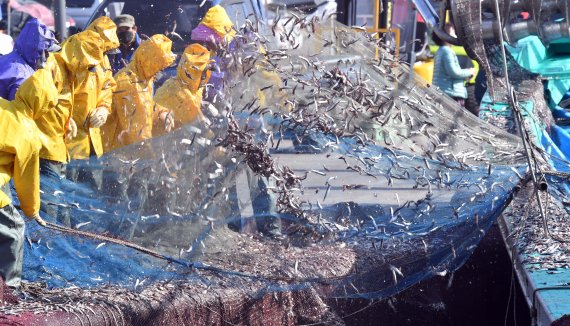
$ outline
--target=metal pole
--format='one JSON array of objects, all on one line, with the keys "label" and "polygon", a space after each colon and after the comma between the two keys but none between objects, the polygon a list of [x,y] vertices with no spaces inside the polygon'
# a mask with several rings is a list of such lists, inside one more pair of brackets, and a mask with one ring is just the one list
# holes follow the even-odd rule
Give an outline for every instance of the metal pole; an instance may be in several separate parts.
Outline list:
[{"label": "metal pole", "polygon": [[381,4],[380,0],[375,0],[374,3],[374,15],[373,19],[374,19],[373,27],[371,28],[376,29],[380,28],[379,26],[380,18]]},{"label": "metal pole", "polygon": [[356,24],[356,0],[352,0],[351,3],[352,11],[350,17],[350,19],[353,21],[347,26],[351,26],[355,24]]},{"label": "metal pole", "polygon": [[63,41],[68,36],[66,24],[66,0],[54,0],[54,10],[55,26],[56,32],[59,36],[59,41]]},{"label": "metal pole", "polygon": [[9,0],[8,0],[7,9],[7,34],[11,36],[12,36],[11,33],[12,30],[11,25],[11,9]]},{"label": "metal pole", "polygon": [[416,62],[416,50],[415,52],[417,33],[417,9],[413,3],[410,4],[413,6],[412,14],[413,12],[413,20],[412,39],[410,53],[410,71],[409,75],[410,81],[411,83],[413,80],[415,71],[413,69]]},{"label": "metal pole", "polygon": [[389,8],[389,0],[381,0],[381,6],[383,10],[380,15],[379,24],[376,28],[389,28],[389,21],[391,17],[389,17],[390,13]]}]

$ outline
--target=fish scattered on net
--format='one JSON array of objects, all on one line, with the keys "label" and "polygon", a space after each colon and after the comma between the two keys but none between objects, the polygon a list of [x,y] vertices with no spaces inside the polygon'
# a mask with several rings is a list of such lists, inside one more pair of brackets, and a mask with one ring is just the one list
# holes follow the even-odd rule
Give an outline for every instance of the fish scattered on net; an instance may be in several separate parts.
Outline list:
[{"label": "fish scattered on net", "polygon": [[[407,68],[395,61],[381,38],[334,23],[292,17],[283,29],[257,30],[258,24],[248,24],[238,33],[235,47],[224,55],[228,76],[214,103],[203,103],[207,120],[180,128],[172,133],[106,154],[104,158],[71,162],[70,167],[98,171],[100,185],[55,179],[43,183],[43,197],[54,214],[45,219],[78,229],[124,239],[188,263],[187,267],[146,255],[125,247],[47,230],[31,225],[27,228],[23,291],[29,299],[0,309],[6,321],[21,318],[68,318],[69,324],[96,323],[135,324],[143,322],[224,323],[266,323],[286,324],[342,321],[326,305],[327,298],[386,298],[428,278],[453,272],[462,265],[513,197],[525,175],[525,159],[520,139],[476,118],[409,73]],[[280,221],[281,237],[266,231],[267,221]]]}]

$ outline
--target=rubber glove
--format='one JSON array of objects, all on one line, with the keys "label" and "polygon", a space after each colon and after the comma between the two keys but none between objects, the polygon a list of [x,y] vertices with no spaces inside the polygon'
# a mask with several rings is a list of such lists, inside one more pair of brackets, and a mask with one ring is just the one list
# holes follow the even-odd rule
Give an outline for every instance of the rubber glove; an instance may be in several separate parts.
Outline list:
[{"label": "rubber glove", "polygon": [[105,124],[106,123],[109,112],[106,107],[97,107],[92,113],[90,117],[90,127],[93,128],[99,128]]},{"label": "rubber glove", "polygon": [[170,132],[174,127],[175,122],[174,121],[173,113],[171,112],[164,112],[160,114],[159,119],[164,122],[165,132]]},{"label": "rubber glove", "polygon": [[44,227],[46,226],[46,224],[45,220],[43,220],[39,214],[39,213],[31,217],[28,217],[33,220],[34,220],[40,225]]},{"label": "rubber glove", "polygon": [[77,136],[77,126],[74,120],[71,118],[69,121],[67,128],[66,136],[66,140],[69,141],[75,137]]}]

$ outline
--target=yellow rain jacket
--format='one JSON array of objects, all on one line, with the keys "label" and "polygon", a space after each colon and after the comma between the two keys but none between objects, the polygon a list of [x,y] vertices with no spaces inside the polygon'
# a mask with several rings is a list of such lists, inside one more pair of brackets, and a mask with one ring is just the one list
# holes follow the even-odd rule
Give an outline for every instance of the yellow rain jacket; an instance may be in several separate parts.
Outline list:
[{"label": "yellow rain jacket", "polygon": [[[264,58],[263,62],[256,63],[257,72],[250,78],[248,78],[246,87],[249,89],[256,90],[257,96],[259,100],[258,104],[263,108],[266,107],[271,107],[272,110],[278,109],[283,110],[284,105],[284,101],[286,98],[286,94],[282,89],[283,84],[279,74],[274,71],[267,70],[268,62]],[[260,45],[259,48],[259,52],[264,55],[268,52],[264,46]]]},{"label": "yellow rain jacket", "polygon": [[[92,153],[90,147],[92,145],[96,155],[100,157],[103,153],[100,128],[89,128],[89,119],[91,115],[97,108],[102,107],[106,108],[110,114],[112,105],[112,97],[116,87],[116,83],[112,75],[112,71],[108,57],[105,54],[102,61],[96,66],[89,70],[82,71],[75,75],[74,85],[75,89],[73,101],[73,111],[72,116],[78,127],[77,133],[77,137],[73,138],[68,145],[69,152],[72,159],[87,159]],[[109,17],[104,16],[97,19],[87,27],[86,31],[92,31],[98,33],[102,41],[101,48],[103,53],[119,47],[119,43],[116,32],[117,28],[115,24]]]},{"label": "yellow rain jacket", "polygon": [[[173,113],[175,121],[175,129],[192,122],[203,115],[200,109],[203,91],[203,86],[208,82],[211,73],[208,69],[210,61],[210,53],[206,48],[198,44],[192,44],[186,48],[177,68],[177,75],[166,81],[157,91],[154,98],[155,102],[160,106],[165,108]],[[153,130],[153,135],[157,136],[163,133],[164,128],[158,127]]]},{"label": "yellow rain jacket", "polygon": [[232,28],[233,24],[227,13],[223,7],[219,5],[217,5],[210,8],[207,12],[204,18],[202,19],[201,24],[215,31],[220,37],[224,38],[228,43],[232,40],[236,33],[236,31]]},{"label": "yellow rain jacket", "polygon": [[[103,58],[102,41],[98,33],[91,31],[83,31],[68,38],[62,45],[62,50],[49,57],[46,67],[52,74],[53,81],[59,93],[58,106],[35,121],[41,133],[42,148],[40,152],[41,158],[64,163],[68,163],[69,157],[65,136],[73,108],[73,96],[76,86],[76,76],[81,76],[86,74],[88,70],[99,65]],[[80,126],[84,121],[75,121]]]},{"label": "yellow rain jacket", "polygon": [[[13,101],[0,100],[0,150],[0,186],[6,185],[13,177],[21,207],[27,217],[31,217],[39,212],[40,201],[39,153],[41,146],[37,128],[34,121],[55,108],[57,103],[58,93],[49,70],[40,69],[24,82],[18,90]],[[10,204],[10,198],[0,190],[0,208]]]},{"label": "yellow rain jacket", "polygon": [[153,123],[158,123],[160,114],[168,110],[156,104],[153,99],[153,84],[155,75],[162,70],[174,63],[176,56],[171,52],[172,41],[162,34],[158,34],[153,36],[148,40],[142,42],[135,52],[132,61],[114,76],[117,83],[117,88],[113,96],[112,112],[105,125],[101,128],[104,148],[105,152],[153,137],[152,136]]}]

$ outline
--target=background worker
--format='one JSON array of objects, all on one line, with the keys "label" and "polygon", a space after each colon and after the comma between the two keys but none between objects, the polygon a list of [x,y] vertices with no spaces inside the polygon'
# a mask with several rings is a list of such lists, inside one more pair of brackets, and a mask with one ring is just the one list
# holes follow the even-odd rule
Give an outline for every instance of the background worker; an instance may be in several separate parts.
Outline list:
[{"label": "background worker", "polygon": [[[211,56],[215,63],[206,90],[206,100],[216,103],[218,97],[223,97],[224,81],[226,70],[225,64],[223,59],[231,48],[231,43],[236,33],[231,20],[222,6],[214,4],[208,11],[200,23],[192,32],[191,36],[192,40],[199,43],[210,50]],[[258,230],[274,238],[279,239],[283,237],[281,230],[281,220],[275,212],[276,204],[275,194],[269,189],[273,188],[273,181],[262,176],[255,175],[249,168],[245,170],[253,209]],[[264,127],[264,122],[262,117],[255,115],[249,115],[245,117],[237,117],[241,125],[247,125],[249,130],[256,134],[256,140],[260,142],[268,141],[266,137],[260,132]],[[236,186],[235,182],[229,189],[231,208],[235,216],[241,216]],[[239,224],[231,220],[229,224],[231,228],[241,228],[241,219]],[[227,169],[237,168],[234,166]]]},{"label": "background worker", "polygon": [[120,43],[119,52],[111,55],[110,58],[112,66],[113,74],[115,74],[120,70],[126,67],[127,64],[132,60],[134,53],[141,43],[141,38],[137,32],[137,28],[134,17],[132,15],[124,14],[116,17],[114,21],[117,27],[117,36]]},{"label": "background worker", "polygon": [[[434,62],[433,85],[436,86],[462,106],[465,107],[465,100],[469,97],[465,85],[465,81],[473,77],[475,72],[474,68],[462,69],[459,64],[458,57],[452,49],[450,44],[445,42],[434,33],[432,36],[434,42],[440,47],[436,53]],[[450,24],[446,24],[445,31],[452,36],[456,36],[454,27]],[[472,112],[473,114],[478,115],[478,112]]]},{"label": "background worker", "polygon": [[17,90],[23,82],[33,74],[36,70],[45,66],[47,60],[50,52],[56,52],[61,49],[55,37],[54,33],[50,30],[36,18],[31,18],[24,26],[16,41],[13,51],[6,55],[0,57],[0,97],[10,100],[14,99]]},{"label": "background worker", "polygon": [[[37,129],[33,121],[55,108],[58,96],[49,71],[41,69],[24,82],[17,92],[14,101],[0,100],[0,165],[0,186],[5,186],[13,179],[20,206],[26,216],[37,221],[41,226],[46,224],[39,215],[40,205],[39,151],[41,146]],[[0,191],[0,275],[9,287],[19,287],[21,279],[23,258],[24,236],[24,222],[19,213],[11,203],[11,199],[4,191]]]},{"label": "background worker", "polygon": [[[100,128],[106,121],[112,106],[112,98],[116,85],[107,56],[105,55],[100,63],[92,67],[86,72],[74,75],[74,91],[72,119],[77,122],[77,135],[68,143],[68,147],[71,159],[82,160],[92,157],[99,157],[104,153],[101,139]],[[108,53],[117,49],[119,45],[115,23],[109,18],[104,16],[97,19],[88,26],[85,30],[96,32],[103,42],[101,51]],[[79,164],[79,167],[67,169],[67,178],[75,182],[87,182],[94,188],[99,188],[101,181],[100,171],[95,171]]]}]

